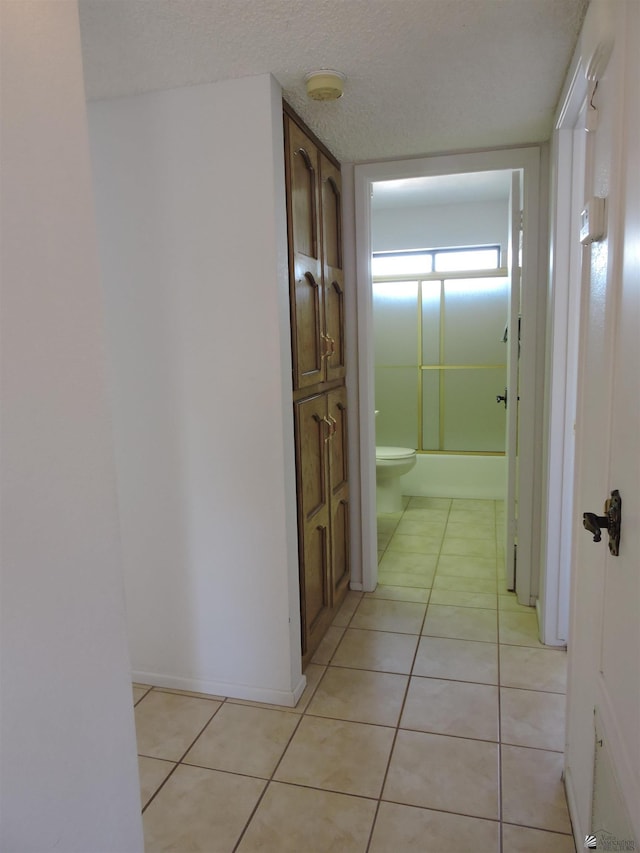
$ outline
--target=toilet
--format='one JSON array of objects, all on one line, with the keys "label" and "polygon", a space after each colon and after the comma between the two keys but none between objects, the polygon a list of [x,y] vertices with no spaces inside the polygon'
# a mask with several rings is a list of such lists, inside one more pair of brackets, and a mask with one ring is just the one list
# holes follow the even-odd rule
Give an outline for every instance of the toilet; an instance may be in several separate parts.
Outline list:
[{"label": "toilet", "polygon": [[378,513],[403,512],[403,506],[400,479],[402,475],[407,473],[416,465],[416,451],[410,448],[383,446],[378,446],[376,450],[376,507]]}]

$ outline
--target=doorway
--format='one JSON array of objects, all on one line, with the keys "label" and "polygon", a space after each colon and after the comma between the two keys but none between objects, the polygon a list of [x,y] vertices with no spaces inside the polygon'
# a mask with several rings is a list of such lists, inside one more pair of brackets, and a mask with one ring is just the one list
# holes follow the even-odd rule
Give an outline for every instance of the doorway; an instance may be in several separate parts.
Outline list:
[{"label": "doorway", "polygon": [[503,395],[507,382],[507,328],[510,278],[508,274],[510,171],[428,177],[374,183],[372,202],[372,273],[376,431],[377,445],[416,449],[416,466],[402,479],[407,496],[477,498],[505,500],[505,469],[506,407],[495,398]]},{"label": "doorway", "polygon": [[537,598],[538,576],[531,568],[538,567],[541,483],[534,473],[540,469],[542,413],[544,338],[541,319],[544,309],[544,299],[537,286],[540,222],[539,194],[540,152],[538,148],[522,149],[429,157],[415,160],[355,166],[355,174],[359,380],[361,506],[363,590],[373,590],[377,582],[377,556],[375,478],[375,420],[374,331],[371,258],[373,249],[372,230],[372,191],[377,182],[395,181],[451,175],[477,175],[491,171],[521,170],[523,190],[523,275],[521,287],[520,388],[520,415],[518,429],[519,504],[518,525],[518,569],[515,581],[515,589],[522,604],[534,604]]}]

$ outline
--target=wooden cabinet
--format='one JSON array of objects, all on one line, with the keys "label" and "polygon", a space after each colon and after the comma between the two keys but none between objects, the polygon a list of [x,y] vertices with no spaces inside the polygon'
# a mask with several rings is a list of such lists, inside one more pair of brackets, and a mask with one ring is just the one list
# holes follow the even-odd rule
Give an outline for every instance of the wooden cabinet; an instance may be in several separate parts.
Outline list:
[{"label": "wooden cabinet", "polygon": [[347,590],[350,576],[349,545],[349,495],[347,449],[346,391],[345,386],[305,398],[294,403],[298,483],[301,605],[303,641],[303,653],[307,654],[317,647],[333,617],[335,609],[341,602]]},{"label": "wooden cabinet", "polygon": [[344,287],[341,230],[341,183],[339,166],[327,157],[290,116],[285,116],[285,136],[288,198],[287,202],[290,267],[293,272],[291,284],[291,311],[294,391],[345,377],[344,316]]},{"label": "wooden cabinet", "polygon": [[339,164],[285,106],[285,156],[289,250],[294,414],[296,450],[302,637],[303,662],[308,661],[322,638],[348,588],[350,576],[349,539],[349,493],[347,451],[347,411],[345,382],[344,285],[341,230],[341,180]]}]

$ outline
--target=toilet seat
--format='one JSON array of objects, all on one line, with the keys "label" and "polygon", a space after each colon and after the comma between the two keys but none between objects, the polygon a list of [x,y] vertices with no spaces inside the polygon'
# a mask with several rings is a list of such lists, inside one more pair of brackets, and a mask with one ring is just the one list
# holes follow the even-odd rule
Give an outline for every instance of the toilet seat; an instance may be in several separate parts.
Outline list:
[{"label": "toilet seat", "polygon": [[399,447],[381,446],[376,447],[376,460],[400,461],[406,459],[412,458],[416,453],[415,449]]}]

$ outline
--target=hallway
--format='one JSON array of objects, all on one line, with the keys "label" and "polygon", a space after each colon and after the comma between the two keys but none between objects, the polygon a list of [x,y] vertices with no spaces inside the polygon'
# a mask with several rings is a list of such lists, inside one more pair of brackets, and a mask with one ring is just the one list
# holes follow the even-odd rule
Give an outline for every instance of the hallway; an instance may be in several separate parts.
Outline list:
[{"label": "hallway", "polygon": [[480,849],[497,853],[572,853],[574,847],[561,779],[567,654],[539,645],[535,610],[523,607],[504,588],[502,544],[502,506],[494,501],[411,498],[403,514],[379,516],[379,586],[374,594],[350,593],[306,671],[308,686],[295,710],[136,685],[134,691],[146,852],[169,851],[312,853],[327,851],[381,853],[464,853]]}]

